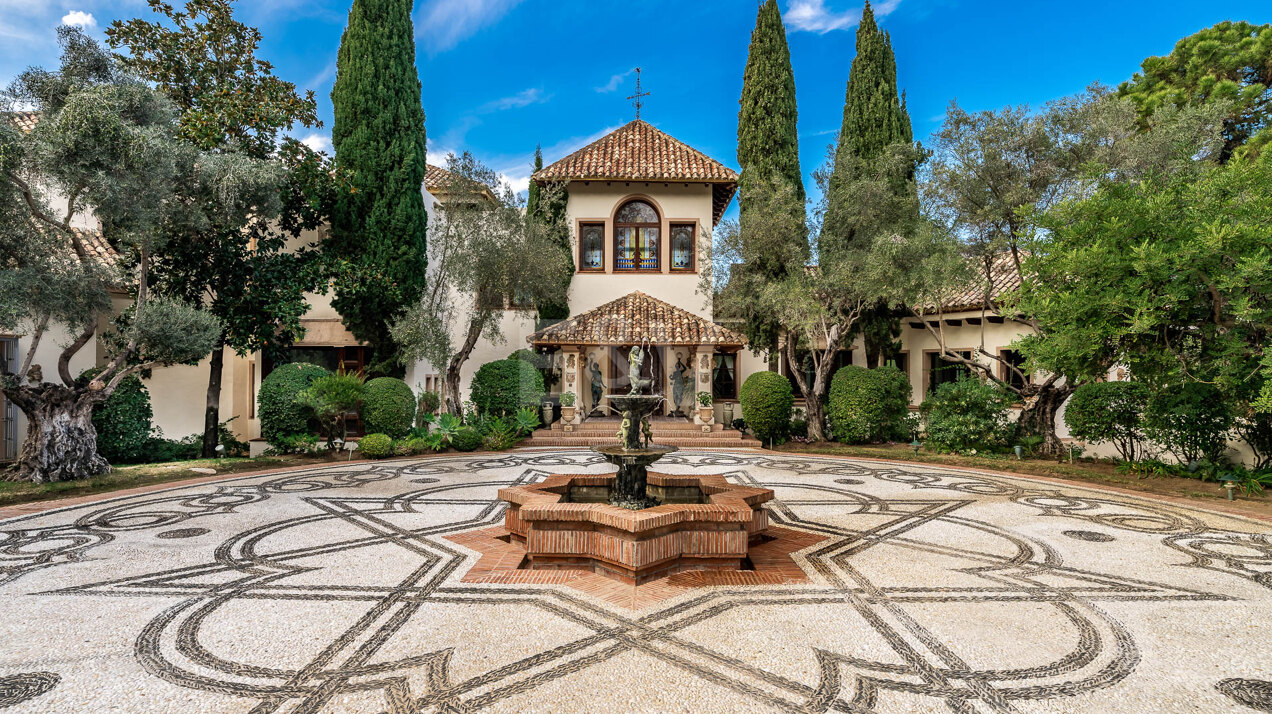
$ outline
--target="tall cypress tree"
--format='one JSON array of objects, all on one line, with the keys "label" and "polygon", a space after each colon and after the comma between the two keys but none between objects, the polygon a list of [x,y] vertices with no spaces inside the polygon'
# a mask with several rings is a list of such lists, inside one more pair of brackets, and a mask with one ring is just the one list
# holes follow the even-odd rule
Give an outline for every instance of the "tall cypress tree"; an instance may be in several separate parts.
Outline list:
[{"label": "tall cypress tree", "polygon": [[[842,123],[832,171],[827,185],[826,210],[818,244],[821,260],[832,259],[837,253],[866,246],[861,244],[873,238],[858,231],[860,207],[851,205],[853,199],[841,187],[874,170],[876,161],[894,144],[911,144],[913,140],[912,126],[903,96],[898,93],[896,63],[889,34],[879,29],[871,6],[867,0],[856,35],[856,56],[852,62],[846,92]],[[857,325],[864,336],[867,365],[872,366],[887,359],[900,348],[895,341],[900,333],[899,322],[891,316],[887,305],[879,305],[862,316]],[[912,173],[894,187],[897,192],[916,192]]]},{"label": "tall cypress tree", "polygon": [[[766,0],[759,8],[746,63],[738,119],[738,160],[741,171],[739,183],[740,220],[744,238],[752,211],[771,210],[772,203],[763,199],[776,190],[784,197],[786,206],[782,214],[789,217],[789,239],[784,247],[792,255],[808,256],[804,186],[798,151],[796,88],[784,26],[776,0]],[[781,279],[789,256],[773,255],[770,247],[767,251],[744,251],[747,260],[738,281],[730,281],[732,289],[745,290],[748,282]],[[775,349],[779,326],[775,321],[756,314],[743,315],[745,332],[752,348],[767,350]]]},{"label": "tall cypress tree", "polygon": [[[565,183],[551,183],[541,188],[532,178],[527,193],[526,214],[529,220],[537,220],[553,225],[564,226],[568,197]],[[564,285],[566,295],[575,270],[572,246],[568,230],[563,230],[553,238],[560,251],[560,259],[563,265]],[[560,320],[569,316],[569,307],[567,303],[538,305],[538,316],[541,321]],[[536,145],[532,176],[543,168],[541,146]]]},{"label": "tall cypress tree", "polygon": [[532,179],[529,183],[527,194],[526,212],[528,216],[537,216],[540,209],[540,188],[533,179],[534,175],[543,168],[543,162],[541,149],[541,145],[537,144],[536,146],[532,168]]},{"label": "tall cypress tree", "polygon": [[333,140],[337,166],[350,175],[351,190],[341,193],[333,212],[331,237],[323,245],[337,260],[334,306],[353,335],[374,347],[377,369],[392,369],[396,354],[387,325],[423,292],[427,265],[426,235],[427,216],[421,191],[426,172],[425,116],[421,104],[421,85],[416,68],[411,0],[354,0],[338,53],[336,80],[331,94],[334,107]]}]

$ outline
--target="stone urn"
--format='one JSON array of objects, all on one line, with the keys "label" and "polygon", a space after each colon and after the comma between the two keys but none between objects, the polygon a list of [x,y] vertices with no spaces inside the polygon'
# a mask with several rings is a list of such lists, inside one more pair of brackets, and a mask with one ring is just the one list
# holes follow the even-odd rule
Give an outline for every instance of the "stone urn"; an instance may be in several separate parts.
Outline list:
[{"label": "stone urn", "polygon": [[713,405],[700,406],[698,408],[698,418],[703,423],[711,423],[714,418],[714,409]]},{"label": "stone urn", "polygon": [[565,423],[573,423],[576,417],[577,407],[572,405],[570,406],[566,406],[562,405],[561,410],[561,420]]}]

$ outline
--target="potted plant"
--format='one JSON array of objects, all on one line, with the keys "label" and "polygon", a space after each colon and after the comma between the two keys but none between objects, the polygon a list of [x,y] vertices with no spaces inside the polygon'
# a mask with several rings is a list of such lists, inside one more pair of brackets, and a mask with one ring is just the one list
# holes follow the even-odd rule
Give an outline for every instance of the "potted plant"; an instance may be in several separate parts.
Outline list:
[{"label": "potted plant", "polygon": [[696,394],[698,405],[698,416],[700,421],[704,422],[708,422],[712,421],[714,413],[712,405],[713,398],[711,392],[701,391]]},{"label": "potted plant", "polygon": [[561,413],[561,418],[564,423],[573,423],[576,413],[575,401],[576,399],[576,394],[572,392],[564,392],[560,395]]}]

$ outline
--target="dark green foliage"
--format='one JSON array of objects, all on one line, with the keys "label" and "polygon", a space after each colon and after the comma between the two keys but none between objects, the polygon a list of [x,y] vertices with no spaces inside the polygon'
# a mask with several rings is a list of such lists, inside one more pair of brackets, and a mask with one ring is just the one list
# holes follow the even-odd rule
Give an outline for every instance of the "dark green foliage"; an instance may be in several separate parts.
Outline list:
[{"label": "dark green foliage", "polygon": [[312,384],[297,395],[297,402],[309,410],[310,414],[327,433],[327,443],[329,448],[337,448],[336,440],[343,442],[347,436],[346,415],[359,410],[365,388],[365,380],[361,373],[348,373],[341,370],[334,374],[329,374],[314,380]]},{"label": "dark green foliage", "polygon": [[1220,463],[1226,449],[1227,436],[1234,423],[1234,416],[1231,404],[1218,389],[1211,385],[1193,382],[1165,386],[1154,393],[1149,400],[1144,416],[1144,430],[1147,437],[1164,448],[1183,464],[1204,459],[1212,463]]},{"label": "dark green foliage", "polygon": [[317,379],[330,374],[325,368],[308,363],[291,363],[277,366],[262,382],[258,398],[258,415],[261,422],[262,437],[273,446],[280,437],[311,433],[312,429],[308,409],[297,401],[297,397]]},{"label": "dark green foliage", "polygon": [[1139,73],[1118,88],[1118,95],[1131,99],[1139,110],[1145,129],[1153,112],[1164,106],[1188,107],[1220,101],[1230,103],[1229,113],[1224,119],[1224,145],[1220,160],[1244,153],[1254,154],[1271,141],[1272,93],[1268,91],[1272,81],[1272,24],[1254,25],[1247,22],[1224,21],[1180,40],[1169,55],[1144,59]]},{"label": "dark green foliage", "polygon": [[415,302],[423,290],[427,266],[426,234],[427,218],[421,190],[426,172],[425,118],[421,103],[421,86],[415,63],[415,41],[411,18],[412,0],[354,0],[338,53],[336,80],[331,94],[334,110],[333,139],[337,166],[351,174],[351,190],[340,192],[333,211],[331,235],[323,245],[338,262],[333,306],[340,312],[348,329],[359,339],[373,346],[380,365],[388,365],[397,358],[387,325],[407,306]]},{"label": "dark green foliage", "polygon": [[941,385],[920,407],[926,421],[926,444],[938,450],[960,452],[991,450],[1005,447],[1012,430],[1007,417],[1007,410],[1012,402],[1012,396],[995,383],[969,377]]},{"label": "dark green foliage", "polygon": [[871,369],[851,365],[840,368],[831,380],[827,415],[835,440],[854,444],[897,440],[908,436],[907,418],[911,386],[904,374],[892,365]]},{"label": "dark green foliage", "polygon": [[545,395],[543,377],[531,364],[518,359],[506,359],[488,363],[479,368],[471,383],[471,399],[482,415],[496,417],[514,415],[522,406],[536,407]]},{"label": "dark green foliage", "polygon": [[775,372],[764,371],[756,373],[747,378],[741,389],[739,399],[745,421],[755,436],[762,441],[771,442],[785,437],[790,427],[794,400],[793,394],[789,381],[781,375]]},{"label": "dark green foliage", "polygon": [[1254,456],[1254,465],[1256,469],[1267,469],[1272,468],[1272,414],[1264,412],[1251,412],[1245,417],[1238,420],[1235,426],[1236,433],[1251,449]]},{"label": "dark green foliage", "polygon": [[[526,214],[527,218],[554,227],[552,238],[561,253],[562,266],[569,268],[561,274],[566,295],[574,272],[574,254],[570,236],[564,220],[568,195],[563,184],[555,184],[547,191],[532,179],[527,190]],[[539,320],[559,320],[569,317],[569,308],[566,299],[557,302],[540,305],[538,309]],[[536,146],[532,175],[543,168],[541,146]]]},{"label": "dark green foliage", "polygon": [[1086,383],[1078,387],[1067,403],[1064,419],[1073,436],[1089,441],[1113,443],[1124,461],[1131,462],[1143,456],[1143,417],[1151,393],[1146,384],[1132,381]]},{"label": "dark green foliage", "polygon": [[469,426],[463,426],[457,430],[451,440],[451,445],[457,450],[463,452],[469,452],[474,451],[482,445],[483,437],[480,431],[473,427]]},{"label": "dark green foliage", "polygon": [[482,444],[487,450],[498,451],[510,448],[517,442],[519,437],[516,425],[503,417],[492,417],[484,421],[480,430],[482,437]]},{"label": "dark green foliage", "polygon": [[401,438],[410,431],[415,416],[416,398],[410,387],[402,380],[391,377],[380,377],[367,382],[364,388],[360,413],[365,431],[384,433],[393,438]]},{"label": "dark green foliage", "polygon": [[370,433],[361,438],[358,449],[365,457],[375,459],[384,458],[393,454],[393,439],[386,434],[380,433]]},{"label": "dark green foliage", "polygon": [[[97,433],[97,449],[99,454],[110,463],[133,463],[145,461],[150,457],[146,449],[151,436],[153,414],[148,390],[137,376],[129,376],[120,383],[106,401],[93,406],[92,420]],[[80,379],[87,381],[100,371],[95,369],[84,372]]]},{"label": "dark green foliage", "polygon": [[437,411],[440,405],[440,397],[436,392],[422,391],[417,402],[416,417],[415,423],[416,427],[426,427]]},{"label": "dark green foliage", "polygon": [[178,461],[186,461],[199,458],[201,446],[201,437],[197,435],[191,435],[181,439],[168,439],[157,436],[153,436],[147,440],[144,451],[145,451],[144,463],[164,463]]},{"label": "dark green foliage", "polygon": [[[738,119],[738,161],[741,168],[739,202],[741,223],[746,226],[754,213],[777,210],[788,227],[781,245],[748,252],[745,264],[733,269],[760,280],[781,278],[788,262],[785,251],[807,258],[805,192],[798,151],[796,90],[785,30],[776,0],[767,0],[759,8],[746,63]],[[753,349],[771,349],[775,346],[780,327],[774,318],[744,307],[738,317],[743,318],[743,329]],[[731,290],[747,292],[752,280],[731,281]],[[769,205],[762,197],[776,193],[781,196],[780,205]],[[741,307],[756,304],[745,297],[735,303]]]},{"label": "dark green foliage", "polygon": [[319,438],[316,434],[302,433],[279,436],[270,442],[270,451],[276,454],[307,454],[315,452],[318,447]]}]

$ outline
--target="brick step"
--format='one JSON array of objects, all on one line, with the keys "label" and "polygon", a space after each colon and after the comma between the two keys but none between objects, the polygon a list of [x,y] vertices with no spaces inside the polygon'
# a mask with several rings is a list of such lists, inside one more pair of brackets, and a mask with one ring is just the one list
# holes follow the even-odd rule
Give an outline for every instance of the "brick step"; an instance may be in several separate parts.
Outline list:
[{"label": "brick step", "polygon": [[[701,433],[701,426],[688,421],[660,421],[651,424],[651,428],[654,433],[687,431]],[[581,424],[575,426],[573,433],[595,430],[599,432],[615,432],[620,424],[616,421],[604,422],[592,422],[586,421]],[[563,432],[563,425],[559,420],[550,425],[553,432]],[[714,424],[712,430],[721,431],[725,429],[724,424]]]},{"label": "brick step", "polygon": [[[655,441],[667,439],[692,438],[719,440],[727,440],[747,437],[739,431],[733,430],[721,430],[704,432],[700,430],[683,430],[667,431],[651,430]],[[571,432],[565,432],[561,430],[536,430],[532,436],[539,438],[581,438],[598,439],[614,441],[617,429],[587,430],[577,428]]]},{"label": "brick step", "polygon": [[[757,440],[749,437],[742,437],[726,439],[718,439],[698,437],[679,437],[681,438],[654,439],[654,444],[691,448],[701,447],[706,448],[757,448],[763,445]],[[575,436],[554,435],[545,437],[533,437],[522,442],[521,447],[581,447],[598,446],[615,443],[612,435],[602,438],[592,438]]]}]

